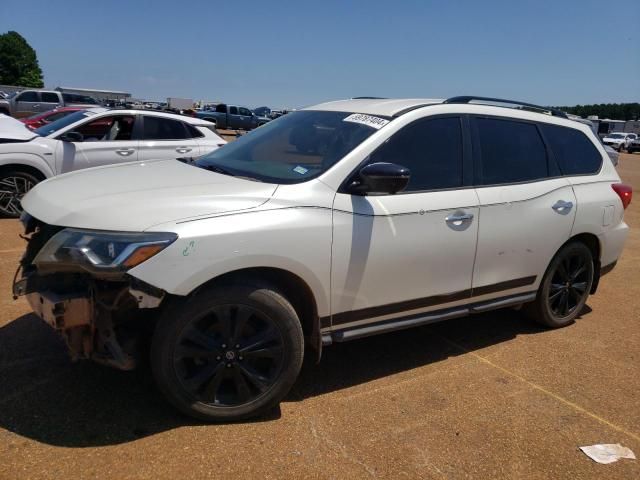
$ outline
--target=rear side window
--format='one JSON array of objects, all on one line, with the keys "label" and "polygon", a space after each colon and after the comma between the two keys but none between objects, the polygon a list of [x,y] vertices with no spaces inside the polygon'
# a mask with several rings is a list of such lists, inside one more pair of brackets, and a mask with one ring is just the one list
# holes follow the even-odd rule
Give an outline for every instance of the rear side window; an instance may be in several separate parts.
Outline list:
[{"label": "rear side window", "polygon": [[601,166],[602,161],[602,157],[597,149],[584,133],[574,129],[570,128],[546,124],[540,125],[544,136],[552,151],[556,161],[563,175],[573,175],[590,174],[598,172]]},{"label": "rear side window", "polygon": [[41,95],[42,102],[47,103],[59,103],[59,98],[57,94],[50,92],[42,92]]},{"label": "rear side window", "polygon": [[548,176],[548,168],[546,150],[536,126],[528,123],[507,120],[488,118],[476,118],[475,122],[477,130],[477,144],[479,148],[480,162],[477,183],[481,185],[490,185],[530,181],[544,178]]},{"label": "rear side window", "polygon": [[164,118],[149,116],[144,116],[144,129],[143,138],[146,140],[179,140],[189,138],[183,122]]},{"label": "rear side window", "polygon": [[411,173],[410,179],[405,192],[452,188],[462,186],[463,157],[461,123],[458,117],[439,118],[419,120],[402,129],[370,156],[370,163],[383,162],[395,163],[408,168]]},{"label": "rear side window", "polygon": [[199,138],[205,136],[198,129],[191,125],[187,124],[185,124],[186,127],[188,131],[190,139],[191,138]]}]

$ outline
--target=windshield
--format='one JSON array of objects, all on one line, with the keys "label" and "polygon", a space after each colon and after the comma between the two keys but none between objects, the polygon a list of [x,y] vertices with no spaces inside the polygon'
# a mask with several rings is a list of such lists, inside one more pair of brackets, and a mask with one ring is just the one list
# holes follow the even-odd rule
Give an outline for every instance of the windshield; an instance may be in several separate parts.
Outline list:
[{"label": "windshield", "polygon": [[232,175],[273,183],[291,184],[304,182],[321,174],[341,159],[376,131],[388,122],[389,118],[343,112],[317,111],[296,111],[271,122],[195,161],[197,166]]},{"label": "windshield", "polygon": [[72,124],[84,118],[85,118],[95,114],[90,111],[85,110],[81,110],[63,117],[57,120],[47,124],[34,130],[35,133],[43,137],[50,135],[55,132]]}]

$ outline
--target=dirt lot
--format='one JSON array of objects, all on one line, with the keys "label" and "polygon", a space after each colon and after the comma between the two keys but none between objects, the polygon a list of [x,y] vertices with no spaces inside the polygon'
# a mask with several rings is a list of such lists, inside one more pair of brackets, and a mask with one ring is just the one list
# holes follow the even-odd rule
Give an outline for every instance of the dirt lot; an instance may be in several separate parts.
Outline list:
[{"label": "dirt lot", "polygon": [[632,229],[624,254],[616,269],[604,279],[583,316],[571,327],[551,332],[536,327],[515,311],[501,311],[326,348],[321,364],[306,366],[292,393],[270,417],[256,422],[213,426],[195,423],[175,413],[159,396],[146,372],[122,373],[88,363],[70,364],[56,335],[33,316],[24,301],[12,301],[9,287],[22,246],[17,221],[0,220],[0,479],[45,478],[228,478],[232,475],[260,478],[386,478],[640,479],[640,461],[624,460],[607,466],[594,463],[576,448],[596,443],[622,443],[640,456],[640,228],[640,155],[621,155],[620,175],[639,193],[625,216]]}]

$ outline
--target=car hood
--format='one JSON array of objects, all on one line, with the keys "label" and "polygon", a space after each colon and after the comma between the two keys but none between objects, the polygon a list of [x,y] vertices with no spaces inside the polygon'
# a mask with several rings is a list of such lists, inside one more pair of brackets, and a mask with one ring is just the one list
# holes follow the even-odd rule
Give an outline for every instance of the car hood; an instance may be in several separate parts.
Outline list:
[{"label": "car hood", "polygon": [[13,118],[3,114],[0,114],[0,142],[15,141],[27,141],[37,136],[34,132],[28,129],[25,124]]},{"label": "car hood", "polygon": [[174,160],[159,160],[101,167],[73,172],[52,178],[37,185],[22,200],[23,209],[32,216],[48,224],[70,227],[105,230],[134,231],[143,231],[157,224],[255,208],[269,200],[278,185],[252,181],[212,172]]}]

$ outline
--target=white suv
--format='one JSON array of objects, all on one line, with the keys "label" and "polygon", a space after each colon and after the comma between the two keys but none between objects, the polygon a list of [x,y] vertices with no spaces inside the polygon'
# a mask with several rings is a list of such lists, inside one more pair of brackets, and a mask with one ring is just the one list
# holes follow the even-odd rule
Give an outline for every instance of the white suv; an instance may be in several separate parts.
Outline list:
[{"label": "white suv", "polygon": [[110,164],[153,159],[173,159],[181,157],[197,157],[208,153],[225,144],[225,140],[219,137],[210,123],[196,118],[161,112],[130,110],[113,110],[97,107],[75,112],[32,131],[13,119],[0,115],[0,216],[18,217],[21,213],[20,200],[36,183],[52,176],[80,169]]},{"label": "white suv", "polygon": [[306,347],[318,358],[324,345],[500,308],[524,306],[534,319],[550,327],[568,326],[581,312],[589,294],[595,292],[601,276],[614,268],[629,230],[622,216],[631,199],[631,189],[623,184],[603,148],[588,126],[566,119],[561,112],[535,113],[530,105],[517,109],[475,103],[473,96],[445,100],[356,99],[326,103],[291,113],[190,164],[173,160],[141,162],[76,172],[42,182],[23,199],[25,232],[30,238],[13,295],[26,295],[35,312],[65,337],[73,358],[89,358],[123,369],[134,368],[151,324],[153,331],[151,354],[153,372],[161,390],[178,409],[201,419],[216,421],[241,419],[262,413],[279,402],[297,379]]},{"label": "white suv", "polygon": [[629,145],[638,138],[636,134],[630,133],[617,132],[615,133],[611,133],[605,136],[602,141],[604,144],[616,149],[621,152],[623,149],[627,149]]}]

